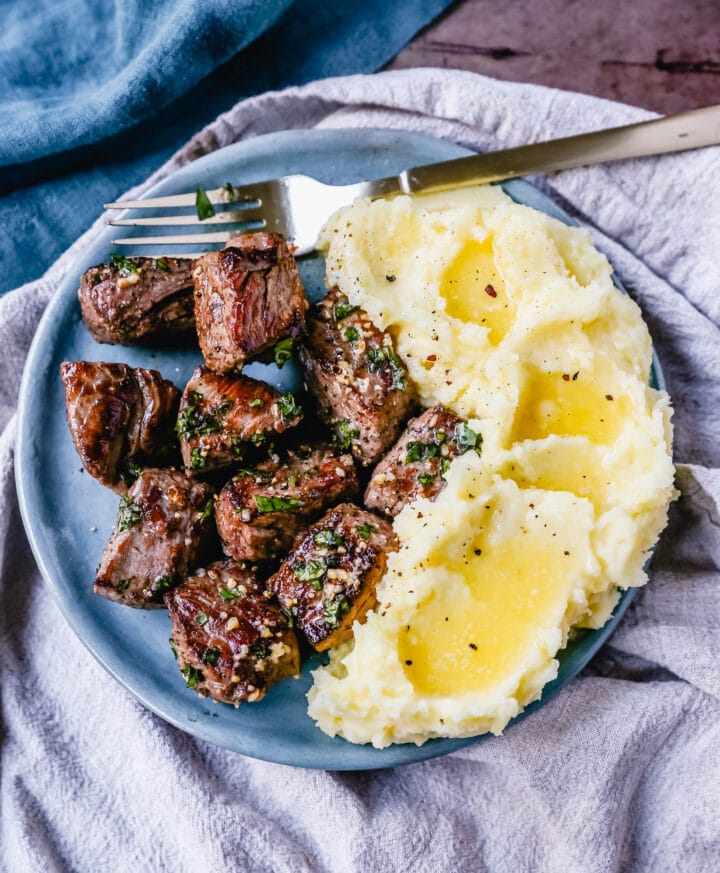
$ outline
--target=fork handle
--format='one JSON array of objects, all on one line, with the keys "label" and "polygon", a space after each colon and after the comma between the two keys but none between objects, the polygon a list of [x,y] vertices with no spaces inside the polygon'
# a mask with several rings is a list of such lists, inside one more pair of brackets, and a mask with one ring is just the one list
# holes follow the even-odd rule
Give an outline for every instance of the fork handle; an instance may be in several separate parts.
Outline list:
[{"label": "fork handle", "polygon": [[395,192],[412,193],[454,188],[509,179],[534,173],[544,173],[600,163],[688,150],[720,144],[720,104],[634,124],[483,154],[408,169],[393,179],[377,180],[377,188],[367,192],[370,196],[381,196],[394,186]]}]

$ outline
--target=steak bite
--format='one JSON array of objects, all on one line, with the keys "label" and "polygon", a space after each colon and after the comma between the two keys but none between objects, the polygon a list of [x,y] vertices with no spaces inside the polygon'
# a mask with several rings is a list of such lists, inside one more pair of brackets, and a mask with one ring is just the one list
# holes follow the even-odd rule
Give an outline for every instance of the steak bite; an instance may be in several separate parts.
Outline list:
[{"label": "steak bite", "polygon": [[299,675],[300,659],[297,640],[286,618],[277,606],[268,599],[252,573],[244,564],[231,561],[215,563],[193,575],[164,597],[172,623],[172,644],[187,685],[203,696],[208,695],[218,701],[238,705],[245,700],[253,702],[261,699],[272,685],[285,678]]},{"label": "steak bite", "polygon": [[61,363],[60,373],[65,389],[67,419],[75,447],[87,471],[102,483],[121,493],[136,476],[140,467],[172,456],[173,450],[177,451],[173,431],[180,398],[180,391],[157,371],[140,368],[134,369],[124,363],[103,363],[79,361]]},{"label": "steak bite", "polygon": [[290,348],[293,339],[304,333],[307,302],[295,260],[281,235],[261,232],[237,236],[229,241],[223,250],[206,253],[197,260],[193,271],[196,325],[201,349],[208,367],[220,373],[240,370],[246,361],[269,350],[283,339]]},{"label": "steak bite", "polygon": [[482,436],[476,433],[458,416],[440,406],[434,406],[410,421],[405,431],[395,445],[376,466],[368,483],[364,497],[364,505],[394,518],[409,502],[421,497],[433,499],[445,488],[444,476],[453,459],[470,450],[480,451]]},{"label": "steak bite", "polygon": [[143,471],[120,503],[116,525],[103,554],[94,584],[95,593],[130,606],[141,608],[161,608],[163,595],[178,583],[202,557],[204,536],[212,530],[213,491],[208,484],[193,481],[174,469],[148,469]]},{"label": "steak bite", "polygon": [[415,405],[415,393],[403,363],[396,354],[389,333],[380,331],[360,308],[350,305],[347,297],[334,286],[319,304],[312,307],[308,320],[308,334],[299,346],[298,355],[310,391],[317,401],[320,417],[336,431],[339,447],[351,450],[364,466],[374,463],[396,439],[405,420]]},{"label": "steak bite", "polygon": [[359,483],[353,457],[348,453],[340,454],[331,446],[325,445],[314,448],[302,447],[287,451],[282,457],[275,456],[251,469],[243,469],[221,490],[216,503],[216,521],[224,551],[235,559],[265,560],[284,556],[291,548],[298,533],[337,501],[354,498],[359,492]]},{"label": "steak bite", "polygon": [[350,503],[344,503],[331,510],[297,539],[293,550],[278,570],[268,581],[268,588],[276,595],[281,606],[318,652],[335,646],[352,636],[351,626],[355,620],[362,622],[367,612],[377,606],[376,587],[385,571],[388,553],[398,549],[399,542],[390,524],[385,520]]},{"label": "steak bite", "polygon": [[271,437],[299,424],[303,414],[292,393],[282,394],[264,382],[240,375],[219,375],[202,366],[195,370],[183,393],[176,427],[185,467],[193,473],[205,472],[240,462],[256,448],[267,445]]},{"label": "steak bite", "polygon": [[127,344],[190,332],[194,325],[192,267],[193,261],[186,258],[128,258],[121,255],[113,255],[112,263],[91,267],[82,276],[79,289],[79,298],[82,316],[89,331],[98,343]]}]

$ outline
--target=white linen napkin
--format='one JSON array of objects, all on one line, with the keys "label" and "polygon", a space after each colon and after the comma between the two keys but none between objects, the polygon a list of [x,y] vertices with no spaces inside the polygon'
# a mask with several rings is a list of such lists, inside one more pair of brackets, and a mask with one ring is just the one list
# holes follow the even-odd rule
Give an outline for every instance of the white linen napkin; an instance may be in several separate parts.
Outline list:
[{"label": "white linen napkin", "polygon": [[[720,248],[720,150],[714,150],[563,172],[539,184],[592,231],[645,313],[675,406],[675,450],[681,494],[652,563],[651,577],[611,639],[587,670],[542,709],[506,732],[446,757],[391,770],[343,774],[308,771],[246,759],[187,736],[145,710],[96,663],[66,625],[37,571],[20,522],[13,475],[14,415],[22,366],[40,314],[75,257],[99,230],[100,221],[38,280],[0,298],[0,653],[2,708],[0,760],[0,865],[6,871],[289,871],[396,871],[533,871],[708,871],[720,868],[720,294],[717,265]],[[389,127],[433,133],[483,151],[640,120],[650,115],[636,108],[536,86],[504,83],[469,73],[425,69],[328,80],[243,101],[200,133],[155,175],[148,184],[207,151],[268,131],[304,127]]]}]

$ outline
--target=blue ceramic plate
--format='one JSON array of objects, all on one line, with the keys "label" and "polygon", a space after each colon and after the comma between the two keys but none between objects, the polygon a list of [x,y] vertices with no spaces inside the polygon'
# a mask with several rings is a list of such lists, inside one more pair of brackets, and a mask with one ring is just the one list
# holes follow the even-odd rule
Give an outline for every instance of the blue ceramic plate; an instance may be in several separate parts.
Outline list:
[{"label": "blue ceramic plate", "polygon": [[[118,497],[83,472],[65,421],[64,396],[58,369],[61,361],[78,359],[116,361],[157,369],[182,388],[201,358],[198,348],[171,352],[95,344],[82,322],[77,296],[80,275],[90,266],[108,260],[116,230],[106,230],[75,265],[53,299],[40,324],[27,361],[20,394],[16,468],[22,517],[36,560],[68,623],[97,660],[145,706],[184,731],[233,751],[265,760],[305,767],[342,770],[390,767],[442,755],[478,740],[432,740],[421,746],[397,745],[381,750],[330,738],[316,728],[306,712],[306,693],[321,655],[305,662],[300,681],[287,680],[272,689],[263,701],[237,709],[202,699],[186,688],[169,647],[170,622],[165,612],[129,609],[94,595],[90,584],[116,517]],[[149,191],[148,196],[185,192],[199,185],[211,189],[229,180],[238,185],[300,171],[333,184],[395,174],[410,166],[468,155],[460,146],[426,136],[393,131],[361,130],[299,130],[264,136],[219,150],[187,166]],[[523,718],[554,694],[586,665],[614,630],[635,592],[626,592],[611,619],[601,630],[579,634],[560,655],[559,676],[545,688],[542,700],[527,708]],[[572,219],[529,183],[519,179],[504,186],[511,197],[570,224]],[[323,258],[316,256],[304,260],[301,269],[311,300],[323,295]],[[289,389],[297,386],[297,372],[254,363],[248,373]],[[661,377],[656,363],[652,379],[657,387]]]}]

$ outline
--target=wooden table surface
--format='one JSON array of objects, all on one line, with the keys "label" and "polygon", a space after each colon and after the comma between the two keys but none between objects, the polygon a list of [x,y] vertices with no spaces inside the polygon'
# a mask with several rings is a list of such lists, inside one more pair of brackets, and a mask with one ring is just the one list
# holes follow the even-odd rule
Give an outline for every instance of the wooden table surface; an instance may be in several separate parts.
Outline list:
[{"label": "wooden table surface", "polygon": [[505,80],[531,82],[595,95],[636,105],[665,114],[720,102],[720,0],[525,0],[461,0],[418,36],[387,66],[391,69],[434,66],[469,70]]}]

